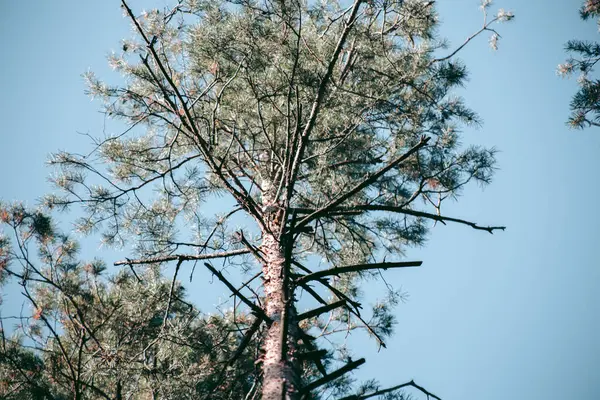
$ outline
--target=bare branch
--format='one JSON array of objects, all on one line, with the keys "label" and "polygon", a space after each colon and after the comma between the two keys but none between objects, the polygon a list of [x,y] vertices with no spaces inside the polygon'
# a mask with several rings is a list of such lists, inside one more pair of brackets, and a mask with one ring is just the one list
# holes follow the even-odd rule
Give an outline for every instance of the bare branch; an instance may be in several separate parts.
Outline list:
[{"label": "bare branch", "polygon": [[[453,222],[469,226],[477,230],[483,230],[492,233],[496,230],[505,230],[506,226],[481,226],[473,222],[467,220],[439,215],[426,212],[408,209],[400,206],[396,206],[369,204],[362,205],[345,207],[336,207],[328,210],[324,215],[355,215],[360,212],[377,211],[384,211],[397,213],[430,219],[436,221],[446,224],[446,222]],[[311,215],[317,212],[318,210],[307,208],[293,208],[292,210],[302,213]]]},{"label": "bare branch", "polygon": [[321,350],[315,350],[306,352],[298,353],[296,355],[298,359],[303,360],[319,360],[323,358],[328,354],[327,350],[323,349],[319,349]]},{"label": "bare branch", "polygon": [[[317,278],[316,280],[323,285],[333,293],[340,299],[346,300],[356,311],[360,315],[359,311],[362,307],[360,303],[350,298],[331,285],[329,283],[326,279]],[[290,261],[296,266],[309,274],[314,273],[309,269],[295,260]],[[297,282],[296,285],[305,285],[305,283]],[[327,304],[327,302],[323,302],[323,304]]]},{"label": "bare branch", "polygon": [[312,297],[320,303],[324,305],[328,305],[328,302],[321,297],[315,290],[311,288],[308,284],[304,283],[305,284],[300,284],[298,285],[302,287],[302,289],[309,293]]},{"label": "bare branch", "polygon": [[139,259],[129,259],[118,261],[114,263],[115,266],[124,265],[149,264],[180,260],[186,261],[195,260],[203,260],[221,258],[226,258],[250,253],[250,250],[245,249],[236,250],[216,253],[195,255],[191,254],[172,255],[168,256]]},{"label": "bare branch", "polygon": [[318,308],[302,313],[297,316],[297,320],[300,321],[318,316],[319,315],[330,311],[343,306],[347,306],[347,302],[344,300],[340,300],[333,303],[328,304]]},{"label": "bare branch", "polygon": [[263,319],[258,315],[252,324],[247,330],[238,347],[233,355],[226,363],[223,367],[220,373],[216,383],[206,399],[211,399],[210,395],[216,390],[217,390],[225,378],[225,373],[228,367],[232,365],[243,353],[244,351],[250,343],[252,338],[259,328],[263,321]]},{"label": "bare branch", "polygon": [[337,275],[350,272],[355,272],[376,269],[381,269],[385,270],[393,268],[417,267],[422,265],[422,261],[411,261],[409,262],[388,262],[364,264],[360,264],[328,269],[315,272],[301,277],[297,280],[297,284],[305,283],[312,280],[317,280],[326,276]]},{"label": "bare branch", "polygon": [[412,380],[406,383],[385,389],[378,390],[374,392],[368,394],[360,395],[355,395],[347,396],[338,400],[362,400],[396,391],[405,387],[413,387],[417,389],[426,395],[427,395],[428,399],[431,397],[437,400],[441,400],[441,398],[428,391],[423,387],[418,385]]},{"label": "bare branch", "polygon": [[351,371],[357,368],[367,361],[363,358],[353,361],[349,361],[346,365],[324,377],[314,381],[308,384],[301,390],[302,394],[306,394],[315,389],[333,380],[338,378]]},{"label": "bare branch", "polygon": [[[177,277],[180,267],[184,260],[183,259],[179,259],[176,266],[173,276],[170,288],[167,307],[164,314],[162,326],[163,330],[166,325],[170,311],[172,303]],[[134,270],[132,266],[130,265],[131,269]]]},{"label": "bare branch", "polygon": [[230,291],[240,298],[240,300],[253,310],[252,311],[269,325],[273,322],[265,313],[262,308],[261,308],[255,304],[246,297],[239,291],[218,271],[208,263],[203,264],[222,282],[227,286]]},{"label": "bare branch", "polygon": [[432,64],[436,62],[446,61],[451,58],[459,52],[472,40],[483,32],[485,31],[489,31],[493,30],[488,27],[494,22],[498,21],[498,17],[494,18],[488,22],[486,22],[486,15],[484,10],[484,23],[482,28],[467,38],[463,44],[456,48],[453,52],[446,56],[441,58],[432,60]]},{"label": "bare branch", "polygon": [[[305,346],[310,352],[316,352],[321,351],[311,342],[315,339],[304,332],[305,331],[300,330],[300,335]],[[320,373],[324,376],[328,375],[326,370],[320,358],[312,359]]]},{"label": "bare branch", "polygon": [[[326,279],[320,278],[315,280],[320,283],[328,289],[337,297],[344,300],[353,307],[347,309],[363,324],[365,328],[370,334],[374,336],[377,341],[379,346],[385,348],[387,347],[382,337],[378,333],[373,330],[360,314],[360,310],[362,307],[360,303],[350,298],[345,294],[330,284]],[[292,263],[301,269],[310,274],[312,274],[312,271],[293,259]],[[303,282],[302,286],[308,289],[308,285]],[[322,303],[327,304],[324,300]]]},{"label": "bare branch", "polygon": [[[253,281],[261,275],[264,272],[260,271],[254,275],[247,281],[237,288],[238,291],[241,290],[246,287]],[[232,297],[235,295],[233,294],[229,296]]]}]

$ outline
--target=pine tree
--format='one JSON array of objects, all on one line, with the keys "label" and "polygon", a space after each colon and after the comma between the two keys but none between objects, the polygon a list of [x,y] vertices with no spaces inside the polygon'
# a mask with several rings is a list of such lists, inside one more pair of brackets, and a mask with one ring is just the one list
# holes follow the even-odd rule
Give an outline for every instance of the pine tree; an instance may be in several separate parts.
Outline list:
[{"label": "pine tree", "polygon": [[[46,214],[18,206],[3,207],[3,221],[16,235],[2,241],[3,275],[17,277],[33,309],[33,324],[21,328],[36,344],[31,352],[21,338],[4,335],[0,363],[3,395],[18,398],[170,398],[233,399],[404,398],[403,389],[410,386],[433,398],[439,398],[412,381],[385,390],[372,380],[356,387],[347,374],[364,363],[335,340],[354,331],[365,331],[383,348],[395,325],[392,309],[401,295],[386,283],[388,294],[370,310],[363,310],[360,291],[366,279],[380,280],[382,270],[420,266],[422,262],[402,260],[403,249],[424,243],[430,223],[455,223],[491,233],[504,227],[486,226],[442,213],[442,204],[457,197],[468,182],[489,183],[495,166],[494,149],[460,146],[460,126],[481,123],[477,117],[452,90],[463,85],[468,73],[456,55],[478,34],[491,33],[490,43],[495,49],[499,36],[493,24],[514,18],[504,9],[489,17],[490,0],[483,0],[484,26],[453,51],[435,34],[438,20],[433,1],[411,0],[344,2],[182,0],[172,9],[135,13],[124,0],[121,5],[137,34],[108,60],[123,77],[122,85],[108,85],[90,72],[86,74],[90,95],[103,101],[105,115],[126,125],[124,132],[96,140],[94,151],[85,156],[64,152],[53,155],[54,181],[61,192],[45,197],[46,210],[66,210],[78,204],[83,212],[76,226],[81,233],[100,232],[106,245],[134,244],[134,255],[114,264],[124,269],[107,276],[101,262],[79,262],[74,241],[56,231]],[[234,310],[217,317],[200,314],[186,299],[178,278],[187,264],[207,269],[233,295]],[[297,305],[300,293],[311,298],[312,310],[301,313]],[[173,263],[174,276],[164,279],[160,267]],[[27,248],[38,243],[39,260]]]},{"label": "pine tree", "polygon": [[[570,104],[571,114],[568,121],[569,125],[574,128],[583,128],[591,126],[600,126],[600,81],[589,76],[593,73],[596,64],[600,59],[600,44],[591,41],[581,40],[571,40],[565,44],[565,51],[574,54],[564,63],[559,65],[557,71],[560,76],[569,76],[576,72],[580,73],[578,80],[579,89],[572,99]],[[586,20],[600,17],[600,1],[596,0],[586,0],[580,9],[580,16],[582,20]]]}]

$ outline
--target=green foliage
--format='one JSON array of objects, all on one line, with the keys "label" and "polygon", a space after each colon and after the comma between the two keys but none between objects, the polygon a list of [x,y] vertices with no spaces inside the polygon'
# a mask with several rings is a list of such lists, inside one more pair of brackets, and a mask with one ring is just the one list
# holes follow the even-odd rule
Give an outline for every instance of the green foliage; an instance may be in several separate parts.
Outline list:
[{"label": "green foliage", "polygon": [[[264,192],[272,190],[282,199],[292,183],[283,183],[291,139],[307,126],[325,66],[335,48],[348,11],[336,2],[280,5],[244,2],[234,7],[223,1],[182,2],[180,20],[156,9],[143,14],[138,21],[158,52],[155,61],[141,38],[128,40],[123,53],[111,55],[111,65],[124,76],[126,86],[108,86],[91,73],[86,74],[90,95],[104,101],[106,115],[142,128],[99,141],[95,159],[62,153],[54,156],[50,163],[60,168],[55,183],[72,197],[48,197],[48,205],[60,207],[85,198],[81,231],[88,231],[103,223],[106,242],[123,243],[129,234],[144,236],[145,249],[166,252],[176,247],[179,215],[190,220],[202,211],[202,202],[212,200],[211,193],[227,193],[227,185],[211,167],[210,156],[241,194],[247,190],[248,203],[260,206]],[[441,48],[435,33],[437,17],[432,6],[417,0],[365,5],[364,15],[356,20],[332,73],[329,89],[319,108],[319,118],[307,142],[289,206],[316,207],[338,196],[341,192],[417,142],[424,133],[434,139],[416,158],[391,171],[367,190],[348,201],[348,205],[365,203],[411,207],[420,199],[428,202],[455,196],[467,181],[489,182],[494,166],[494,151],[476,148],[460,149],[457,123],[478,124],[478,117],[450,92],[463,84],[467,76],[465,67],[458,59],[436,60],[433,54]],[[322,219],[314,235],[302,235],[300,252],[316,252],[337,263],[354,263],[371,258],[384,245],[372,231],[385,225],[389,236],[406,244],[422,244],[427,231],[419,220],[398,214],[381,217],[373,213],[366,218],[349,216]],[[158,61],[169,67],[169,78],[161,77]],[[190,232],[196,240],[207,237],[209,232]],[[95,179],[105,183],[89,186],[84,182]],[[153,201],[145,195],[148,187],[154,190]],[[386,19],[382,19],[379,7],[385,7]],[[231,241],[231,234],[224,234],[223,241]]]},{"label": "green foliage", "polygon": [[[354,331],[366,331],[381,347],[394,330],[393,308],[401,297],[384,281],[389,295],[361,314],[362,285],[366,279],[381,280],[381,271],[360,267],[384,259],[401,257],[405,248],[424,244],[431,221],[460,223],[490,232],[504,227],[485,227],[441,213],[446,200],[457,198],[467,183],[489,184],[495,167],[495,150],[460,144],[460,127],[480,124],[479,116],[452,92],[466,83],[467,69],[455,56],[465,45],[442,57],[447,45],[436,34],[438,18],[432,1],[411,0],[339,2],[335,1],[180,0],[173,9],[148,11],[138,15],[122,2],[136,35],[123,41],[120,51],[109,56],[110,66],[122,76],[121,85],[108,85],[91,72],[85,73],[89,95],[101,101],[107,117],[127,126],[122,132],[96,139],[95,147],[87,157],[62,151],[50,157],[58,192],[45,197],[44,207],[64,211],[76,203],[84,214],[75,222],[81,234],[101,233],[105,244],[121,246],[132,243],[135,255],[119,264],[126,268],[109,276],[102,261],[80,262],[75,241],[56,231],[47,215],[17,206],[2,211],[2,221],[15,232],[14,240],[0,239],[0,274],[16,278],[32,308],[32,316],[18,329],[24,339],[4,337],[0,394],[14,398],[34,392],[56,399],[75,394],[77,398],[257,398],[262,382],[261,366],[270,338],[280,338],[290,350],[279,364],[293,368],[300,386],[328,376],[324,371],[347,365],[351,353],[336,340]],[[169,281],[159,273],[162,263],[198,260],[223,258],[222,269],[268,275],[271,268],[281,268],[285,301],[278,300],[285,310],[266,312],[274,294],[265,289],[271,278],[247,282],[234,295],[254,308],[206,317],[187,302],[176,273]],[[323,306],[341,300],[344,305],[304,321],[294,321],[296,294],[301,287]],[[514,14],[501,10],[488,17],[491,1],[483,1],[484,24],[473,37],[489,31],[494,49],[499,36],[492,24],[511,20]],[[355,383],[347,375],[324,383],[310,398],[348,395]],[[298,278],[312,274],[314,260],[323,260],[326,268],[350,266],[346,273],[300,285]],[[352,399],[377,396],[378,387],[370,381]],[[300,355],[322,349],[328,350],[321,360],[299,360]],[[399,388],[381,394],[385,399],[407,399]],[[283,335],[265,335],[268,329],[282,329]],[[222,275],[214,274],[230,288],[235,287]],[[27,249],[38,246],[37,260]],[[269,254],[283,262],[264,260]]]},{"label": "green foliage", "polygon": [[[569,76],[575,73],[579,73],[578,80],[579,90],[573,97],[570,104],[571,115],[567,123],[574,128],[583,128],[591,126],[600,126],[600,81],[591,77],[595,66],[600,59],[600,45],[596,42],[580,40],[569,40],[565,46],[565,50],[572,55],[565,63],[559,65],[557,71],[560,76]],[[580,15],[583,20],[591,18],[597,18],[600,14],[600,2],[593,0],[586,0],[580,10]]]},{"label": "green foliage", "polygon": [[[0,334],[0,396],[4,399],[71,399],[74,393],[81,399],[148,398],[195,398],[206,395],[216,389],[228,395],[214,394],[215,399],[235,397],[242,398],[252,385],[255,378],[254,359],[249,349],[234,368],[221,371],[240,341],[243,330],[251,323],[249,317],[240,312],[236,317],[234,326],[232,313],[209,316],[203,315],[187,301],[184,289],[178,285],[170,292],[171,282],[164,279],[155,267],[135,273],[122,271],[110,277],[103,273],[105,266],[99,261],[88,263],[76,260],[76,246],[66,237],[56,232],[47,216],[17,206],[3,210],[5,223],[17,232],[15,250],[5,245],[1,248],[12,262],[5,264],[5,274],[19,278],[22,290],[32,309],[31,314],[21,316],[10,335],[3,326],[11,318],[3,318]],[[29,257],[30,247],[38,245],[39,257]]]}]

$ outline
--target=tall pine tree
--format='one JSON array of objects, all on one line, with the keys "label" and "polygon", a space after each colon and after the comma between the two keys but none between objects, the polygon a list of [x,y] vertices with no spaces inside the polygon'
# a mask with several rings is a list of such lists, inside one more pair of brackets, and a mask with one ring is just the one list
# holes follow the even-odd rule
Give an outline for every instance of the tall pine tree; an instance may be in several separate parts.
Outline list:
[{"label": "tall pine tree", "polygon": [[[354,358],[335,339],[357,330],[364,330],[383,348],[395,322],[391,308],[400,297],[393,289],[371,310],[362,309],[360,292],[365,279],[380,279],[382,270],[420,266],[422,262],[402,260],[405,247],[424,243],[430,223],[454,223],[491,233],[504,227],[483,225],[443,213],[444,200],[456,198],[468,182],[489,183],[494,169],[494,149],[460,146],[460,125],[479,124],[479,119],[452,90],[463,85],[468,73],[456,56],[474,37],[487,32],[494,48],[499,37],[493,24],[514,18],[503,10],[489,15],[491,0],[482,1],[483,26],[457,48],[448,50],[436,33],[438,20],[433,1],[413,0],[375,1],[181,0],[172,9],[137,13],[123,0],[122,7],[137,34],[134,39],[123,41],[122,51],[109,57],[111,66],[122,74],[123,85],[109,86],[91,73],[86,74],[90,95],[103,101],[105,115],[126,124],[127,130],[98,140],[89,156],[58,152],[50,160],[57,170],[53,180],[62,192],[46,197],[45,207],[64,210],[78,204],[83,214],[76,224],[81,233],[101,232],[106,244],[133,243],[135,254],[115,264],[124,269],[109,277],[100,262],[79,262],[75,242],[59,233],[45,214],[18,206],[2,206],[2,220],[15,235],[2,241],[2,274],[16,277],[33,309],[31,318],[22,321],[21,337],[4,335],[0,363],[0,394],[15,398],[161,398],[239,399],[403,398],[402,389],[411,386],[430,397],[438,398],[412,381],[385,390],[372,380],[356,387],[346,374],[365,362]],[[233,295],[233,310],[217,317],[202,315],[186,299],[179,280],[187,265],[208,270]],[[301,293],[311,298],[314,309],[301,313],[297,304]],[[174,264],[173,277],[162,277],[161,266]],[[247,276],[243,285],[233,282]]]}]

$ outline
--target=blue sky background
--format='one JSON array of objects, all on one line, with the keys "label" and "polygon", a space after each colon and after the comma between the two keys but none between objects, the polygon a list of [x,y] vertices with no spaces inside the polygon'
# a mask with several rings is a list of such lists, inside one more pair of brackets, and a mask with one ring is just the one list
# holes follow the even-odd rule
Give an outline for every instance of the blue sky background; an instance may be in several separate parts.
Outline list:
[{"label": "blue sky background", "polygon": [[[446,400],[497,399],[598,399],[600,391],[600,320],[598,238],[600,223],[598,176],[600,169],[600,130],[571,131],[565,126],[570,98],[576,89],[575,80],[563,80],[555,74],[556,65],[564,60],[563,43],[572,38],[600,39],[595,22],[582,23],[578,17],[579,0],[498,0],[493,7],[515,11],[515,21],[499,27],[502,38],[499,52],[489,50],[486,35],[477,39],[460,54],[472,74],[463,95],[484,120],[483,129],[465,131],[464,142],[498,147],[499,169],[492,184],[484,190],[476,186],[468,187],[460,201],[447,206],[445,213],[487,224],[505,224],[509,229],[493,235],[456,225],[435,226],[426,247],[407,251],[407,258],[424,260],[423,268],[391,272],[385,276],[411,294],[408,303],[398,306],[398,331],[385,350],[377,354],[375,344],[360,337],[352,341],[357,355],[365,355],[368,363],[355,375],[360,378],[375,377],[387,385],[413,379]],[[106,66],[105,57],[112,49],[119,50],[119,40],[132,34],[116,1],[0,1],[0,46],[3,52],[0,79],[0,140],[1,200],[24,200],[29,204],[51,189],[45,179],[50,172],[44,165],[48,153],[60,149],[84,152],[90,140],[76,132],[102,136],[103,116],[97,112],[100,105],[85,96],[81,74],[91,67],[101,78],[115,79],[114,73]],[[437,2],[442,22],[440,32],[456,47],[481,25],[477,0],[446,0]],[[201,274],[195,278],[191,296],[203,309],[210,309],[226,291]],[[86,241],[83,256],[122,257]],[[20,303],[13,288],[4,289],[5,310],[19,309]],[[142,0],[131,0],[131,6],[138,11],[150,5]]]}]

